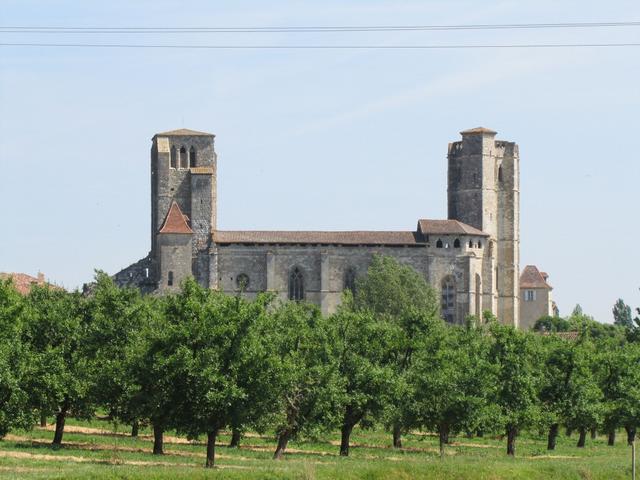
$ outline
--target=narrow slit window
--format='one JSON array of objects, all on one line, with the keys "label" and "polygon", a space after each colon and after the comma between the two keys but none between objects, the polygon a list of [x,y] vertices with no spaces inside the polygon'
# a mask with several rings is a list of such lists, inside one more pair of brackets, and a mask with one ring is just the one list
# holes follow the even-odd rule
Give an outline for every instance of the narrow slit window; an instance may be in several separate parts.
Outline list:
[{"label": "narrow slit window", "polygon": [[169,271],[168,274],[167,285],[169,286],[173,286],[174,282],[174,276],[173,271]]},{"label": "narrow slit window", "polygon": [[197,165],[197,156],[195,148],[192,146],[190,149],[189,157],[190,159],[190,166],[192,167],[196,167]]}]

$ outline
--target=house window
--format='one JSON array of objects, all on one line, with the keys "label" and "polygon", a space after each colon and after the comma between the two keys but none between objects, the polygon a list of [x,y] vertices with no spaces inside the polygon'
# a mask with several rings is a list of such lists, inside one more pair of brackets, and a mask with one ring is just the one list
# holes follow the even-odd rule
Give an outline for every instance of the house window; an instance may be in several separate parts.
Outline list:
[{"label": "house window", "polygon": [[173,286],[174,282],[174,278],[173,271],[169,271],[168,274],[167,285],[169,286]]},{"label": "house window", "polygon": [[453,323],[455,319],[455,311],[456,295],[454,279],[450,276],[449,276],[442,280],[441,289],[441,313],[444,320],[450,323]]},{"label": "house window", "polygon": [[436,243],[436,248],[443,248],[443,243],[441,239],[438,239]]},{"label": "house window", "polygon": [[459,239],[455,239],[453,244],[454,248],[460,248],[461,244],[460,246],[460,241]]},{"label": "house window", "polygon": [[525,301],[535,301],[536,297],[536,293],[535,290],[525,290]]},{"label": "house window", "polygon": [[185,169],[189,168],[189,160],[187,154],[186,148],[184,146],[180,148],[179,155],[180,167],[181,169]]},{"label": "house window", "polygon": [[196,157],[196,151],[194,147],[192,146],[190,149],[189,157],[190,161],[190,165],[191,167],[195,167],[197,166]]},{"label": "house window", "polygon": [[295,301],[300,301],[304,299],[304,282],[303,275],[301,271],[298,267],[294,267],[291,271],[289,275],[289,299]]},{"label": "house window", "polygon": [[344,288],[345,290],[349,290],[353,293],[355,294],[356,284],[356,273],[354,267],[350,267],[345,271]]}]

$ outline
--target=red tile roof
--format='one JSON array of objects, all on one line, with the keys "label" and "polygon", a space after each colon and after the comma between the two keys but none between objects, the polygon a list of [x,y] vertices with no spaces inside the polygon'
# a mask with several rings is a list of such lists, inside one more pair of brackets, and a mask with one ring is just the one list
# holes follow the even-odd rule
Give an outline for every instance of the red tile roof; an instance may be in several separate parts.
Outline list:
[{"label": "red tile roof", "polygon": [[214,242],[223,244],[234,243],[281,244],[332,244],[355,245],[414,245],[421,244],[415,232],[403,231],[217,231],[212,234]]},{"label": "red tile roof", "polygon": [[164,223],[159,232],[160,233],[183,234],[192,234],[193,232],[187,222],[188,218],[182,212],[177,202],[173,201],[170,208]]},{"label": "red tile roof", "polygon": [[26,296],[30,291],[32,285],[44,285],[46,284],[44,276],[42,273],[38,273],[38,277],[33,277],[29,275],[23,273],[7,272],[0,272],[0,279],[5,281],[8,277],[12,279],[13,284],[18,292]]},{"label": "red tile roof", "polygon": [[552,287],[547,283],[545,278],[535,265],[527,265],[524,269],[520,277],[520,289],[529,288],[544,288],[552,290]]},{"label": "red tile roof", "polygon": [[550,332],[545,331],[540,333],[544,336],[554,336],[568,340],[578,340],[581,332],[575,331]]},{"label": "red tile roof", "polygon": [[481,133],[486,134],[497,134],[497,132],[493,130],[483,127],[478,127],[466,130],[465,130],[459,133],[462,135],[471,134],[477,134]]},{"label": "red tile roof", "polygon": [[418,229],[423,235],[438,234],[445,235],[443,234],[464,235],[489,236],[488,234],[471,226],[455,220],[440,220],[420,219],[418,222]]}]

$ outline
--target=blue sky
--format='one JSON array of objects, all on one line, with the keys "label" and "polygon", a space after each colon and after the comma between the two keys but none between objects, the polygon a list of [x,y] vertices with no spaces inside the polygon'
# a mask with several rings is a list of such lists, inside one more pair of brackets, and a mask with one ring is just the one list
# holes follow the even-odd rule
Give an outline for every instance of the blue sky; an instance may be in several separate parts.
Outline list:
[{"label": "blue sky", "polygon": [[[155,132],[184,127],[215,133],[219,162],[218,226],[222,229],[414,229],[418,218],[446,218],[446,143],[459,139],[458,131],[481,125],[498,130],[498,138],[519,143],[521,156],[521,267],[533,263],[549,273],[561,314],[568,314],[577,302],[600,321],[611,321],[611,307],[619,296],[634,307],[640,305],[638,186],[640,182],[638,143],[640,92],[640,47],[600,49],[438,50],[211,50],[27,48],[0,47],[0,191],[4,200],[0,237],[0,271],[43,272],[52,280],[72,288],[91,279],[94,267],[113,273],[147,254],[149,247],[149,142]],[[130,26],[192,27],[326,25],[405,25],[640,21],[640,3],[636,1],[322,1],[113,1],[105,2],[3,0],[0,25],[125,27]],[[1,34],[2,42],[61,42],[80,41],[121,43],[278,44],[615,43],[640,41],[640,27],[599,29],[323,34],[264,34],[84,36]]]}]

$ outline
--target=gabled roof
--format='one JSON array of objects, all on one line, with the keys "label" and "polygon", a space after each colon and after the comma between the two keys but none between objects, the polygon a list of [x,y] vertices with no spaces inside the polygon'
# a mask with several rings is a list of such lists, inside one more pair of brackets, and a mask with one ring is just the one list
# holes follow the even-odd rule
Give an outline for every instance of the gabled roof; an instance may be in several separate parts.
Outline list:
[{"label": "gabled roof", "polygon": [[415,232],[403,231],[217,231],[213,233],[213,241],[220,244],[240,243],[263,244],[330,244],[353,245],[420,245]]},{"label": "gabled roof", "polygon": [[468,129],[460,132],[461,135],[472,134],[497,134],[497,132],[493,130],[483,127],[475,127],[477,128]]},{"label": "gabled roof", "polygon": [[424,235],[452,234],[459,235],[489,236],[488,234],[471,226],[455,220],[442,220],[420,219],[418,222],[418,230]]},{"label": "gabled roof", "polygon": [[545,278],[535,265],[527,265],[524,269],[520,277],[520,289],[531,288],[544,288],[552,290],[552,287],[546,282]]},{"label": "gabled roof", "polygon": [[193,232],[187,222],[188,218],[182,212],[176,201],[173,201],[171,205],[164,223],[158,233],[185,234],[192,234]]},{"label": "gabled roof", "polygon": [[183,129],[179,129],[158,133],[153,137],[158,136],[209,136],[213,137],[214,135],[210,133],[203,132],[187,129],[181,128]]}]

